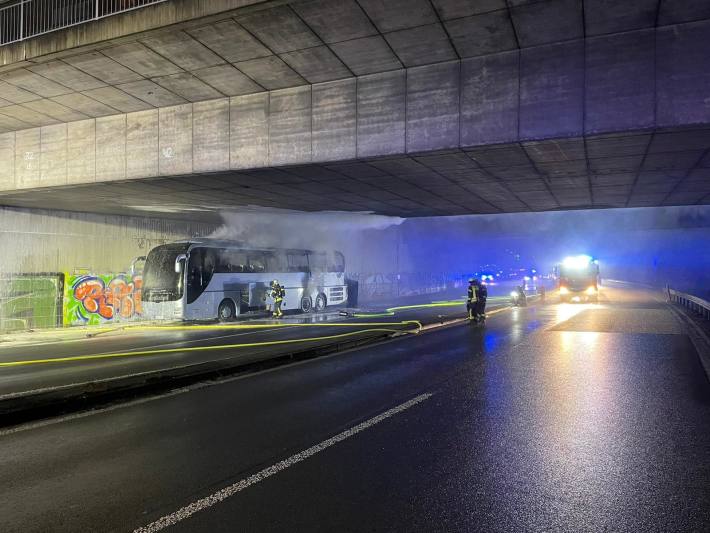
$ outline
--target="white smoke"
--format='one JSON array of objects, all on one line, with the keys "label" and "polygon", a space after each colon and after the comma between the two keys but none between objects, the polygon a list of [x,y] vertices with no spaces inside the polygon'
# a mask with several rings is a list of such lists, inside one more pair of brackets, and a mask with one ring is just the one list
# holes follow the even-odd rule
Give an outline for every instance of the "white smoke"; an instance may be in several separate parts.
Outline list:
[{"label": "white smoke", "polygon": [[237,241],[254,248],[284,248],[307,249],[326,252],[341,251],[351,258],[356,255],[369,252],[364,241],[375,232],[380,232],[398,226],[404,222],[404,218],[376,215],[365,212],[337,212],[333,211],[307,212],[249,206],[238,211],[222,213],[223,225],[210,235],[210,238]]}]

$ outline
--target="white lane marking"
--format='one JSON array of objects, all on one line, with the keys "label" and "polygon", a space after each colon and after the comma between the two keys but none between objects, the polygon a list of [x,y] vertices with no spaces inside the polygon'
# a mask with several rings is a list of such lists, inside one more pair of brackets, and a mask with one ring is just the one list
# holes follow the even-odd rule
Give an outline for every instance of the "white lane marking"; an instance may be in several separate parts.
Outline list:
[{"label": "white lane marking", "polygon": [[433,393],[424,393],[412,399],[342,432],[324,441],[258,472],[250,477],[243,479],[208,496],[192,503],[145,526],[135,529],[133,533],[154,533],[176,524],[199,512],[209,508],[221,502],[243,490],[268,478],[312,456],[373,426],[430,398]]}]

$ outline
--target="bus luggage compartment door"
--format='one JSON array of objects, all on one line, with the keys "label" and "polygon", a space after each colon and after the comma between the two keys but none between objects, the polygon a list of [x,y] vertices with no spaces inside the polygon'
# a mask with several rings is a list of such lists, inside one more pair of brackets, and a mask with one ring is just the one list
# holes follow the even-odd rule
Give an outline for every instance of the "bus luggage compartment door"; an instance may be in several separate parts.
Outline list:
[{"label": "bus luggage compartment door", "polygon": [[262,310],[266,308],[267,299],[267,295],[269,288],[267,284],[263,282],[258,282],[254,283],[250,283],[248,287],[248,305],[251,310]]}]

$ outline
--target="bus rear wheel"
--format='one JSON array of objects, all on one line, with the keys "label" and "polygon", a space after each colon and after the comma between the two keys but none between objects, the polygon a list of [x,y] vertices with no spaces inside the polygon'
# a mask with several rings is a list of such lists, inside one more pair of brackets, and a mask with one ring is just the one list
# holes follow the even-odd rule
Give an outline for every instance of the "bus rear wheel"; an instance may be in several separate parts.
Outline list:
[{"label": "bus rear wheel", "polygon": [[312,300],[310,296],[304,296],[301,301],[301,311],[304,313],[310,313],[313,309],[313,304]]},{"label": "bus rear wheel", "polygon": [[327,304],[327,300],[325,295],[321,293],[317,296],[315,304],[315,311],[319,313],[324,312],[326,308]]},{"label": "bus rear wheel", "polygon": [[236,316],[236,308],[234,302],[228,299],[224,299],[220,304],[218,308],[218,318],[220,322],[228,322],[234,320]]}]

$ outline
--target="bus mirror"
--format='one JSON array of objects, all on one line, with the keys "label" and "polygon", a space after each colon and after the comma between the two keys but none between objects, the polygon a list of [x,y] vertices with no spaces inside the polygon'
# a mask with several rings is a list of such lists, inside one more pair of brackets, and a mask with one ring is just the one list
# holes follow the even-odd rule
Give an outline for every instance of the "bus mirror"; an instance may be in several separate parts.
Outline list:
[{"label": "bus mirror", "polygon": [[175,260],[174,269],[177,274],[181,273],[182,269],[182,262],[187,260],[187,255],[185,254],[179,254],[176,258]]}]

